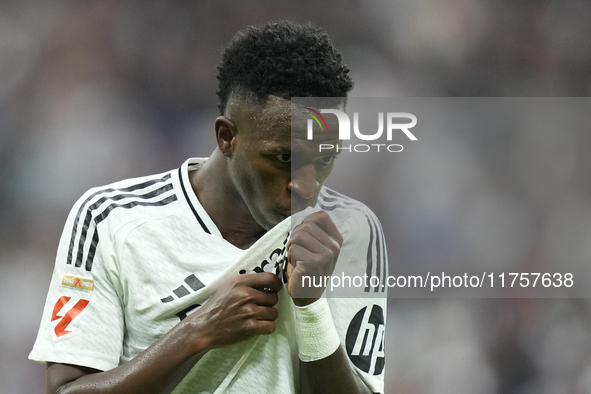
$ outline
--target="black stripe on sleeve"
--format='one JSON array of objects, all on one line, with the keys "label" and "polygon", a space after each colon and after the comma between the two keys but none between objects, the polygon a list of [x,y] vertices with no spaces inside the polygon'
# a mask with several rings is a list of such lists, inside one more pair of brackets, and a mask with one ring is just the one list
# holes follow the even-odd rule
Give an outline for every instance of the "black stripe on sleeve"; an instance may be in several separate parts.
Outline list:
[{"label": "black stripe on sleeve", "polygon": [[[99,241],[99,237],[97,229],[98,224],[107,218],[108,214],[116,208],[130,209],[136,206],[144,206],[148,207],[155,206],[164,206],[177,200],[177,196],[173,194],[160,201],[134,201],[124,204],[111,204],[95,217],[94,221],[95,225],[91,243],[86,261],[85,268],[87,271],[91,271],[96,250]],[[76,267],[80,267],[82,264],[82,259],[76,261]]]},{"label": "black stripe on sleeve", "polygon": [[[374,220],[373,220],[368,216],[366,216],[368,223],[372,228],[372,233],[374,230],[376,235],[375,238],[375,247],[376,259],[375,257],[376,265],[376,276],[380,278],[380,283],[383,283],[382,268],[381,270],[382,265],[381,252],[382,254],[380,232]],[[379,286],[374,288],[374,292],[378,292]],[[369,249],[373,249],[370,241]]]},{"label": "black stripe on sleeve", "polygon": [[[380,238],[382,241],[382,248],[381,246],[382,254],[382,281],[386,281],[387,280],[388,272],[388,262],[385,237],[383,230],[383,229],[379,220],[376,220],[377,228],[378,226],[378,231]],[[386,292],[386,287],[382,287],[382,292]]]},{"label": "black stripe on sleeve", "polygon": [[338,209],[344,209],[346,208],[342,205],[338,204],[329,206],[327,205],[325,205],[320,202],[318,203],[320,207],[323,210],[328,212],[331,211]]},{"label": "black stripe on sleeve", "polygon": [[[352,199],[343,195],[339,195],[339,194],[329,189],[323,188],[320,194],[320,198],[326,203],[337,202],[344,204],[350,207],[354,207],[360,210],[367,209],[364,205],[358,201]],[[335,197],[330,197],[328,194],[329,194]]]},{"label": "black stripe on sleeve", "polygon": [[[321,191],[318,203],[319,207],[328,212],[338,209],[352,209],[363,212],[366,218],[370,232],[369,237],[369,243],[367,247],[366,264],[366,274],[371,277],[375,267],[375,275],[380,279],[380,283],[384,283],[387,276],[387,258],[385,241],[381,225],[377,219],[366,206],[359,202],[326,188]],[[376,292],[380,291],[385,292],[385,287],[378,286],[373,289]],[[367,286],[364,291],[371,292],[371,287]],[[335,196],[330,198],[328,195]]]},{"label": "black stripe on sleeve", "polygon": [[181,169],[180,166],[178,171],[179,173],[179,182],[180,182],[183,193],[187,202],[196,218],[203,229],[206,233],[211,234],[211,233],[208,229],[203,221],[200,217],[195,209],[192,204],[189,198],[183,182]]},{"label": "black stripe on sleeve", "polygon": [[[72,231],[68,252],[66,263],[71,265],[72,261],[73,251],[80,217],[86,206],[94,197],[100,194],[118,191],[121,192],[130,192],[146,188],[157,183],[165,182],[172,177],[170,173],[169,173],[161,178],[147,181],[124,188],[115,189],[111,188],[103,189],[99,190],[92,194],[83,201],[76,215],[73,226]],[[89,223],[85,223],[83,229],[88,227]]]},{"label": "black stripe on sleeve", "polygon": [[[373,227],[371,224],[368,216],[366,216],[368,223],[370,231],[369,242],[367,250],[366,261],[367,264],[366,269],[366,273],[368,277],[371,277],[373,266],[373,246],[374,232]],[[370,291],[369,282],[364,291],[368,292]]]},{"label": "black stripe on sleeve", "polygon": [[[99,239],[99,235],[98,230],[97,232],[95,228],[95,231],[93,235],[86,262],[85,266],[85,270],[90,272],[91,271],[95,253],[98,245]],[[82,256],[80,256],[80,258],[76,263],[75,267],[80,267],[82,263]],[[82,248],[79,250],[82,251]]]},{"label": "black stripe on sleeve", "polygon": [[[341,201],[346,204],[354,206],[363,207],[364,207],[364,205],[358,201],[337,192],[326,187],[323,187],[321,191],[321,196],[325,199],[329,199],[336,198],[336,199]],[[329,196],[334,196],[332,197]]]},{"label": "black stripe on sleeve", "polygon": [[86,216],[82,227],[82,231],[78,245],[78,252],[76,258],[76,267],[80,266],[83,258],[83,247],[85,243],[89,226],[92,219],[93,211],[100,207],[106,200],[117,201],[126,198],[134,198],[149,199],[162,194],[172,189],[173,185],[169,183],[157,189],[142,195],[130,193],[122,194],[111,196],[105,196],[96,201],[95,203],[88,207]]},{"label": "black stripe on sleeve", "polygon": [[342,200],[335,197],[322,196],[321,194],[321,196],[324,202],[330,203],[331,202],[337,202],[342,201]]}]

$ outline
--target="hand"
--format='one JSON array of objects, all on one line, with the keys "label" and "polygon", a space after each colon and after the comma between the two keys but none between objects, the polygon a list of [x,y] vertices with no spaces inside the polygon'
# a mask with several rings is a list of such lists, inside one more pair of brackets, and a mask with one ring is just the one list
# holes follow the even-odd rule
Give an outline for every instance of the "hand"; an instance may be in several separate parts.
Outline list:
[{"label": "hand", "polygon": [[319,284],[319,280],[324,285],[324,277],[332,275],[339,255],[343,239],[335,224],[327,213],[322,210],[309,215],[293,231],[287,246],[287,256],[288,260],[287,273],[289,281],[288,290],[297,306],[307,305],[317,300],[325,289],[325,287],[310,287],[306,278],[306,287],[303,287],[302,278],[306,276],[310,277],[313,283]]},{"label": "hand", "polygon": [[254,336],[273,333],[276,329],[275,321],[278,316],[278,311],[273,307],[278,301],[278,293],[283,285],[281,280],[274,274],[267,272],[251,274],[244,274],[224,282],[211,298],[196,312],[188,316],[183,322],[198,326],[190,331],[195,335],[195,340],[199,342],[198,348],[210,349],[230,345]]}]

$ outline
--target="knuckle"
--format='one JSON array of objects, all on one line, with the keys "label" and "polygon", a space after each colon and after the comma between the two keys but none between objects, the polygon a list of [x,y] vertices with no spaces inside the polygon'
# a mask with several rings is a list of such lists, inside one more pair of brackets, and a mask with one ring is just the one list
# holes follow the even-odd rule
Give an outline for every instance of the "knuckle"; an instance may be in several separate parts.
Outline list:
[{"label": "knuckle", "polygon": [[322,210],[320,211],[319,211],[317,216],[321,219],[322,219],[326,220],[327,218],[330,219],[330,217],[328,213],[326,211]]},{"label": "knuckle", "polygon": [[242,300],[246,302],[251,302],[254,297],[253,291],[250,288],[242,286],[244,287],[240,287],[235,290],[235,295]]},{"label": "knuckle", "polygon": [[330,256],[333,258],[331,259],[337,259],[340,253],[340,248],[335,246],[329,249]]},{"label": "knuckle", "polygon": [[302,232],[298,231],[299,227],[291,234],[290,239],[290,249],[297,244],[301,237],[300,233]]},{"label": "knuckle", "polygon": [[335,256],[335,249],[332,245],[328,245],[323,249],[322,253],[325,257],[332,258]]},{"label": "knuckle", "polygon": [[304,222],[299,226],[301,232],[310,232],[313,227],[316,226],[312,223],[314,222]]},{"label": "knuckle", "polygon": [[291,234],[290,240],[291,240],[292,247],[296,244],[302,241],[304,234],[305,234],[309,231],[308,227],[305,227],[301,225]]},{"label": "knuckle", "polygon": [[312,258],[311,256],[311,261],[312,265],[316,266],[320,266],[321,265],[329,258],[326,253],[326,251],[323,252],[318,254],[315,254]]},{"label": "knuckle", "polygon": [[308,221],[310,222],[303,223],[303,227],[307,230],[309,230],[317,226],[317,224],[313,221]]},{"label": "knuckle", "polygon": [[253,321],[248,320],[243,323],[241,327],[242,328],[241,331],[247,335],[249,335],[254,329],[255,331],[255,325]]},{"label": "knuckle", "polygon": [[244,306],[242,310],[242,313],[244,317],[249,318],[255,315],[256,311],[253,305],[252,304],[248,304]]},{"label": "knuckle", "polygon": [[315,218],[315,222],[319,224],[324,224],[328,222],[332,222],[332,220],[329,214],[325,211],[319,211],[317,216]]},{"label": "knuckle", "polygon": [[238,288],[244,286],[244,283],[248,281],[249,279],[249,274],[242,274],[244,275],[240,275],[230,280],[229,283],[230,283],[232,288]]}]

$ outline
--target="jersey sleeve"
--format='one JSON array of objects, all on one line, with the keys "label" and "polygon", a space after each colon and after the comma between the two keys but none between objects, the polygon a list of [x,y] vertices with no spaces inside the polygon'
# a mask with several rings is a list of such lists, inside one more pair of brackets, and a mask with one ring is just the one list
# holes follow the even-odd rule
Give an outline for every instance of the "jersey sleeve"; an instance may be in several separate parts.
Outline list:
[{"label": "jersey sleeve", "polygon": [[124,322],[123,311],[117,285],[117,274],[115,270],[113,246],[107,233],[99,233],[91,206],[97,195],[96,191],[91,190],[78,200],[69,214],[60,240],[55,264],[37,338],[29,358],[35,361],[73,364],[103,370],[112,369],[118,365],[122,351],[124,331]]},{"label": "jersey sleeve", "polygon": [[[386,247],[380,223],[371,211],[365,209],[346,214],[345,218],[334,215],[335,222],[343,234],[344,240],[334,274],[340,276],[340,285],[344,287],[328,296],[328,301],[333,319],[341,341],[352,367],[373,393],[384,393],[386,316],[387,308],[387,286],[382,287],[388,272]],[[347,281],[350,276],[351,282]]]}]

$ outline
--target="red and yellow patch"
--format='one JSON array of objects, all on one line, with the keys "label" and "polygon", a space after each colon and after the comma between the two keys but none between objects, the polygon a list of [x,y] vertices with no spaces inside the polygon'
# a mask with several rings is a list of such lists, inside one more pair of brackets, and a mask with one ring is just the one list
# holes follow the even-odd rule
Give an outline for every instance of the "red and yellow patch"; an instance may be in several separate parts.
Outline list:
[{"label": "red and yellow patch", "polygon": [[61,285],[76,288],[84,290],[93,291],[94,289],[94,280],[82,278],[69,275],[65,275],[62,280]]}]

